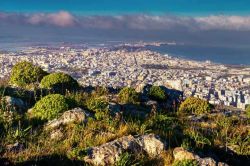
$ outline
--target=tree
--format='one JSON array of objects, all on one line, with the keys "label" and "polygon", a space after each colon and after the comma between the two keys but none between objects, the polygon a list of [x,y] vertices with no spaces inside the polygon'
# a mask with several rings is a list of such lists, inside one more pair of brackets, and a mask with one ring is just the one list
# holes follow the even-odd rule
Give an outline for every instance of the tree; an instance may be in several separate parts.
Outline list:
[{"label": "tree", "polygon": [[158,86],[152,86],[149,90],[148,96],[152,99],[159,101],[163,101],[166,100],[167,97],[164,90],[160,87]]},{"label": "tree", "polygon": [[74,89],[78,87],[78,85],[77,81],[73,79],[70,75],[63,73],[53,73],[46,76],[41,80],[41,84],[39,85],[43,88],[50,89],[57,91],[63,91],[67,89]]},{"label": "tree", "polygon": [[119,99],[119,103],[120,102],[124,104],[136,104],[139,100],[139,95],[135,90],[135,89],[128,87],[126,87],[124,88],[120,91],[118,95]]},{"label": "tree", "polygon": [[42,78],[46,75],[48,74],[40,68],[41,67],[36,66],[29,62],[25,61],[15,64],[14,67],[12,69],[10,79],[10,84],[21,87],[24,87],[31,84],[35,83],[40,82]]},{"label": "tree", "polygon": [[212,108],[212,105],[207,102],[207,101],[194,97],[189,97],[183,102],[182,102],[179,108],[178,112],[182,114],[200,114],[207,113],[211,112]]},{"label": "tree", "polygon": [[64,96],[59,94],[51,94],[44,97],[36,103],[32,110],[31,114],[32,116],[42,120],[51,120],[58,117],[60,114],[69,109],[70,104]]}]

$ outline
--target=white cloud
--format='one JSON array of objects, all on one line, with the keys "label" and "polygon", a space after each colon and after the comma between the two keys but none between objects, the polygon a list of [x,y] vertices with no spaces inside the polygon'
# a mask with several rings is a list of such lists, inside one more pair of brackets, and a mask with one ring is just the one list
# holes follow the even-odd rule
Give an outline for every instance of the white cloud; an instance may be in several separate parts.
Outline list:
[{"label": "white cloud", "polygon": [[192,31],[215,30],[227,30],[246,31],[250,31],[250,16],[234,16],[214,15],[202,17],[191,17],[175,16],[163,15],[159,16],[149,15],[132,15],[110,16],[79,16],[73,15],[66,11],[62,11],[55,13],[49,13],[27,14],[8,13],[0,12],[0,23],[7,23],[39,25],[50,25],[67,28],[68,27],[90,28],[103,29],[128,29],[151,30],[173,30],[183,29]]},{"label": "white cloud", "polygon": [[61,11],[57,13],[47,14],[43,14],[43,13],[31,15],[28,19],[27,21],[32,24],[49,24],[62,27],[66,27],[75,25],[75,21],[74,15],[73,17],[70,13],[63,11]]}]

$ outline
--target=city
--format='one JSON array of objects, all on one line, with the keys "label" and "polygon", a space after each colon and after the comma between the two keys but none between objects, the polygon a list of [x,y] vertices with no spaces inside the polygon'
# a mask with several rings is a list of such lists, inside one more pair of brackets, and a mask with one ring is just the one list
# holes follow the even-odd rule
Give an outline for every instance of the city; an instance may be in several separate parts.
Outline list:
[{"label": "city", "polygon": [[[238,66],[232,66],[212,63],[209,61],[202,62],[177,58],[140,48],[134,50],[123,48],[121,44],[119,47],[101,48],[76,48],[68,46],[60,47],[30,47],[21,51],[13,52],[4,52],[0,53],[0,60],[1,64],[0,71],[0,79],[9,76],[12,66],[18,62],[23,61],[28,61],[40,66],[45,70],[49,72],[64,72],[69,74],[76,79],[82,86],[104,86],[116,88],[121,87],[128,86],[136,88],[137,90],[147,84],[160,86],[164,86],[178,90],[183,91],[184,97],[192,96],[207,100],[212,104],[229,106],[233,106],[244,110],[250,102],[250,67]],[[132,44],[125,44],[132,47]]]}]

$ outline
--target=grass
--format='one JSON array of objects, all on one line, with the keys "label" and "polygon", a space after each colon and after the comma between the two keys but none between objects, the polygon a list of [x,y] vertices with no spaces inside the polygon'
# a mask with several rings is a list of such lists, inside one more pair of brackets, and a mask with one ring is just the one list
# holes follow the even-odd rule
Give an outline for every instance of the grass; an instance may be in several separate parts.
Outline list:
[{"label": "grass", "polygon": [[[146,106],[139,102],[135,104],[134,108],[138,108],[141,112],[145,112],[146,117],[134,117],[128,114],[121,114],[119,118],[112,116],[108,111],[104,111],[100,118],[90,118],[87,123],[74,123],[60,127],[60,131],[63,133],[63,137],[59,139],[51,139],[50,135],[53,131],[44,129],[44,122],[38,121],[27,116],[27,110],[18,113],[14,108],[8,107],[2,102],[0,109],[0,158],[7,159],[13,163],[18,164],[46,162],[61,160],[70,163],[72,162],[77,165],[87,165],[83,160],[89,147],[98,146],[126,135],[140,135],[150,133],[154,133],[160,136],[163,141],[167,143],[166,150],[159,156],[155,158],[151,158],[144,154],[132,154],[124,153],[120,158],[116,165],[120,166],[125,165],[171,165],[174,161],[172,150],[176,147],[182,146],[186,149],[191,149],[196,152],[211,153],[210,150],[215,153],[214,149],[221,147],[225,148],[223,152],[219,157],[224,160],[223,156],[226,156],[227,150],[226,146],[234,147],[236,157],[228,160],[232,163],[236,160],[238,155],[242,156],[246,156],[250,155],[250,132],[248,126],[250,120],[243,120],[236,117],[226,117],[219,114],[211,117],[208,113],[206,120],[199,122],[192,122],[184,115],[179,115],[172,111],[162,111],[158,110],[153,115],[146,111],[151,109],[151,106]],[[98,87],[92,91],[86,91],[82,88],[77,91],[66,91],[65,97],[72,100],[75,107],[80,107],[89,111],[98,114],[95,110],[88,109],[87,103],[89,99],[95,100],[95,98],[105,97],[107,102],[111,101],[119,104],[119,99],[115,98],[117,94],[102,87]],[[0,96],[8,95],[21,98],[28,103],[29,108],[33,107],[40,97],[39,93],[28,92],[22,89],[16,89],[12,91],[7,90],[6,82],[0,82]],[[23,149],[19,151],[9,151],[6,149],[7,145],[16,143],[23,144]],[[42,96],[52,93],[48,91]],[[38,88],[37,91],[42,91]]]}]

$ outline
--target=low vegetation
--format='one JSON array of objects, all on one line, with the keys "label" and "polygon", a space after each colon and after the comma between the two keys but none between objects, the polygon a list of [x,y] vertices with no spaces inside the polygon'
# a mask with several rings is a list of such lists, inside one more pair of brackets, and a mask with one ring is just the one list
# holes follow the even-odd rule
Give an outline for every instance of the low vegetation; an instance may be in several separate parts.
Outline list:
[{"label": "low vegetation", "polygon": [[135,90],[135,89],[128,87],[126,87],[122,89],[121,90],[118,95],[120,103],[127,104],[136,104],[139,100],[139,95]]},{"label": "low vegetation", "polygon": [[44,97],[36,103],[34,107],[32,109],[31,113],[33,117],[43,120],[51,120],[58,117],[61,113],[68,110],[69,108],[69,104],[64,96],[59,94],[51,94]]},{"label": "low vegetation", "polygon": [[78,85],[77,81],[73,79],[70,75],[63,73],[52,73],[46,76],[42,79],[40,84],[42,88],[51,89],[59,91],[61,90],[61,91],[65,89],[75,89],[79,86]]},{"label": "low vegetation", "polygon": [[150,98],[158,101],[162,101],[166,100],[167,96],[165,92],[161,87],[157,86],[153,86],[149,89],[149,93],[148,94]]},{"label": "low vegetation", "polygon": [[[197,160],[175,160],[173,156],[173,150],[177,147],[181,147],[185,149],[207,157],[211,155],[216,156],[218,160],[228,163],[230,165],[242,165],[249,163],[250,145],[249,117],[247,118],[246,113],[240,116],[224,114],[225,109],[221,110],[205,101],[197,98],[191,97],[182,102],[172,105],[173,101],[169,101],[172,96],[166,96],[166,93],[159,87],[152,86],[146,94],[137,93],[133,88],[125,87],[118,91],[101,87],[97,87],[90,90],[80,86],[76,89],[72,90],[60,85],[63,91],[56,92],[52,90],[37,89],[33,91],[20,88],[14,89],[10,89],[7,81],[0,84],[0,164],[5,163],[5,165],[88,165],[84,159],[88,152],[89,148],[98,146],[114,140],[121,137],[131,135],[135,136],[153,133],[159,136],[166,145],[165,149],[162,154],[155,157],[150,157],[143,153],[139,153],[133,154],[128,152],[124,152],[116,163],[117,166],[128,165],[156,165],[163,166],[167,165],[182,166],[194,166],[198,165]],[[89,117],[87,121],[81,122],[74,122],[61,125],[56,129],[46,129],[47,122],[61,116],[66,111],[79,106]],[[20,110],[17,105],[12,105],[4,100],[4,96],[8,96],[21,99],[27,104],[27,109]],[[45,78],[46,86],[42,87],[51,88],[58,83],[77,84],[71,77],[66,82],[52,79],[48,79],[54,75]],[[157,106],[145,104],[147,103],[139,98],[144,95],[148,96],[158,102]],[[22,82],[26,84],[35,80]],[[173,107],[178,109],[177,113]],[[249,116],[249,107],[247,112]],[[139,117],[136,115],[145,115]]]},{"label": "low vegetation", "polygon": [[24,87],[30,85],[30,84],[39,83],[41,80],[47,73],[40,68],[41,67],[36,66],[29,62],[23,61],[23,62],[16,63],[12,69],[10,79],[10,84],[15,85],[20,87]]},{"label": "low vegetation", "polygon": [[185,101],[181,103],[179,110],[179,113],[186,114],[200,114],[207,113],[211,112],[212,108],[212,107],[207,101],[194,97],[188,97]]}]

